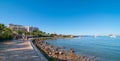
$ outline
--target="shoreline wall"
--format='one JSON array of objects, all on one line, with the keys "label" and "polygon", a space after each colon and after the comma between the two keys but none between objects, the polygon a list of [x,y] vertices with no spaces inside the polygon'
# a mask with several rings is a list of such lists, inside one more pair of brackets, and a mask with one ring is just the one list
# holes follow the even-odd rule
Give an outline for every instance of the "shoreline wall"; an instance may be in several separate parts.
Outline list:
[{"label": "shoreline wall", "polygon": [[84,56],[79,56],[75,54],[74,55],[74,50],[65,51],[67,50],[62,51],[60,48],[56,48],[56,47],[49,44],[45,42],[46,38],[45,40],[39,39],[35,39],[35,44],[37,47],[38,48],[43,51],[44,51],[45,55],[46,54],[48,55],[46,56],[57,59],[56,61],[97,61],[93,58],[91,58]]},{"label": "shoreline wall", "polygon": [[46,58],[36,46],[35,47],[33,40],[35,39],[30,39],[29,41],[31,45],[35,51],[38,55],[41,60],[44,61],[48,61]]}]

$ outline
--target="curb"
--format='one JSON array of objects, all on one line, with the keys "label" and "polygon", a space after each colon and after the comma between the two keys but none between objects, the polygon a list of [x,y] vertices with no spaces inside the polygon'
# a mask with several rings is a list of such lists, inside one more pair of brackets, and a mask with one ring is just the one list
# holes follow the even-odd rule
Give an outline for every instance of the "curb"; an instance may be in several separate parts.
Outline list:
[{"label": "curb", "polygon": [[44,56],[38,49],[38,48],[35,47],[32,41],[34,40],[32,39],[29,40],[29,41],[32,47],[38,55],[42,61],[48,61]]}]

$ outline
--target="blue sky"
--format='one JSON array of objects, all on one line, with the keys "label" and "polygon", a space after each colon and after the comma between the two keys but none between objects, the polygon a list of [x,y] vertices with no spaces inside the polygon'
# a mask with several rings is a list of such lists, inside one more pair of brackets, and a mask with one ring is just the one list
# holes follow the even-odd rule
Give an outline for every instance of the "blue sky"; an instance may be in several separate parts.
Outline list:
[{"label": "blue sky", "polygon": [[3,24],[8,25],[9,23],[25,25],[26,26],[32,26],[39,27],[39,29],[43,31],[52,33],[55,32],[59,34],[72,34],[76,35],[85,34],[120,34],[120,5],[120,1],[116,0],[0,0],[0,23],[5,23]]}]

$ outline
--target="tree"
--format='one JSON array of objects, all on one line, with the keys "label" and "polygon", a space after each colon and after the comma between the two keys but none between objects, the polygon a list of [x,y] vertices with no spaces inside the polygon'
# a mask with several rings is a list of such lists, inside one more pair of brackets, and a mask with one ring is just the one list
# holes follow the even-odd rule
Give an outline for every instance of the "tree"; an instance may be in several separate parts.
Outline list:
[{"label": "tree", "polygon": [[17,30],[18,35],[22,35],[23,32],[21,30]]},{"label": "tree", "polygon": [[5,27],[4,24],[0,24],[0,41],[7,40],[9,40],[13,38],[13,34],[11,30],[10,29]]},{"label": "tree", "polygon": [[0,24],[0,31],[2,31],[5,27],[5,25],[4,24]]},{"label": "tree", "polygon": [[51,34],[50,33],[50,37],[56,37],[58,35],[55,33]]},{"label": "tree", "polygon": [[0,35],[1,35],[4,28],[5,28],[4,24],[0,24]]},{"label": "tree", "polygon": [[31,35],[41,37],[47,36],[46,32],[45,32],[38,30],[34,30],[32,33],[31,31]]},{"label": "tree", "polygon": [[40,32],[39,30],[35,30],[31,32],[31,35],[35,36],[39,36]]},{"label": "tree", "polygon": [[30,35],[30,32],[25,32],[25,35]]},{"label": "tree", "polygon": [[12,39],[13,38],[13,34],[11,30],[8,28],[4,28],[3,33],[4,38],[7,40]]}]

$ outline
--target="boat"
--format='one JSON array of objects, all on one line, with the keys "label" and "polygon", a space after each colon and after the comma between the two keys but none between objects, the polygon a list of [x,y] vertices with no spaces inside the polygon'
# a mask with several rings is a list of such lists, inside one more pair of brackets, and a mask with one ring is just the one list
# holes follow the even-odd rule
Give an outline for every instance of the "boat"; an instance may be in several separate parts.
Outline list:
[{"label": "boat", "polygon": [[116,38],[116,35],[110,35],[111,38]]}]

